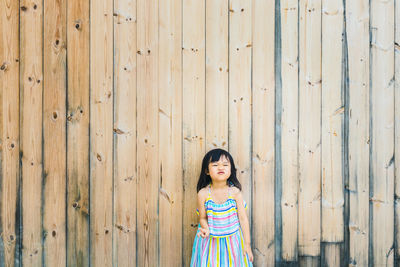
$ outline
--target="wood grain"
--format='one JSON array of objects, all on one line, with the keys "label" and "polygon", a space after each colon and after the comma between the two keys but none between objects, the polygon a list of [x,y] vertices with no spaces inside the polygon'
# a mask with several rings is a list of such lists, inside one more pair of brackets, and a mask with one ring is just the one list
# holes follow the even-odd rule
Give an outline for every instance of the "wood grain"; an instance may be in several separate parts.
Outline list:
[{"label": "wood grain", "polygon": [[20,82],[19,78],[20,72],[20,63],[19,8],[19,2],[10,0],[0,2],[0,30],[1,34],[0,49],[0,204],[0,266],[15,266],[19,264],[20,246],[21,234],[19,230],[20,225],[19,210],[20,200],[19,196],[20,184],[20,168],[19,161],[20,143],[19,139],[20,131],[19,123],[20,111],[19,93]]},{"label": "wood grain", "polygon": [[[275,61],[275,6],[273,2],[261,1],[254,1],[252,6],[242,6],[243,11],[238,7],[231,15],[246,18],[245,11],[252,7],[252,34],[252,45],[244,49],[252,50],[253,55],[251,64],[252,74],[252,117],[252,144],[251,165],[252,169],[251,176],[242,176],[243,191],[251,190],[253,206],[251,220],[253,225],[252,238],[252,246],[254,258],[254,264],[258,266],[272,266],[275,261],[275,178],[275,104],[275,69],[274,65]],[[233,90],[239,90],[246,95],[245,86],[245,81],[236,81],[236,76],[240,77],[236,71],[232,71]],[[239,54],[240,51],[232,51],[233,63],[237,60],[246,61],[247,50]],[[238,107],[237,113],[246,112],[246,101],[239,98],[233,107]],[[247,73],[247,65],[241,63],[239,68],[232,67],[242,73]],[[247,113],[239,116],[238,124],[245,123],[240,118],[244,119]],[[246,179],[252,178],[252,183],[247,183]],[[235,84],[242,84],[244,87],[236,87]],[[232,128],[232,136],[237,131]],[[242,135],[246,135],[245,131],[239,131]],[[237,41],[241,43],[246,40]],[[244,80],[247,75],[243,75]],[[249,184],[253,188],[248,188]],[[239,130],[240,126],[235,128]]]},{"label": "wood grain", "polygon": [[[298,233],[299,239],[299,256],[307,256],[315,257],[320,255],[321,225],[321,113],[321,0],[313,1],[302,0],[299,4],[300,5],[299,18],[299,62],[300,66],[299,75],[299,141],[298,145],[299,161],[299,227]],[[312,258],[312,263],[316,259]]]},{"label": "wood grain", "polygon": [[281,2],[280,10],[281,28],[281,82],[282,86],[281,101],[281,158],[282,180],[282,195],[280,203],[282,212],[281,220],[282,222],[282,241],[281,256],[283,261],[294,262],[298,260],[298,126],[298,111],[299,89],[298,84],[299,80],[298,73],[299,69],[298,52],[298,9],[299,11],[298,1],[285,0]]},{"label": "wood grain", "polygon": [[182,169],[182,131],[181,127],[182,123],[182,60],[182,52],[181,48],[182,36],[182,24],[181,1],[175,0],[160,1],[159,9],[165,12],[160,12],[159,21],[159,93],[160,96],[158,105],[159,131],[159,165],[160,175],[159,198],[159,237],[160,241],[159,260],[161,266],[182,266],[182,242],[176,242],[183,239],[182,215],[183,211],[183,200]]},{"label": "wood grain", "polygon": [[137,5],[137,43],[138,47],[137,66],[137,136],[138,191],[137,202],[137,265],[142,266],[151,266],[159,264],[158,260],[159,244],[159,197],[160,175],[161,172],[159,162],[159,104],[158,76],[159,53],[157,45],[159,40],[158,31],[159,20],[158,11],[158,1],[154,0],[149,1],[145,0],[138,0]]},{"label": "wood grain", "polygon": [[351,1],[346,2],[346,30],[348,66],[348,107],[346,116],[348,119],[348,137],[346,141],[348,152],[348,164],[349,182],[347,190],[349,197],[349,216],[348,221],[349,241],[349,261],[351,266],[368,266],[369,244],[369,152],[370,141],[369,122],[370,113],[369,106],[370,99],[369,86],[369,63],[370,59],[369,54],[369,8],[368,1],[361,0],[359,1]]},{"label": "wood grain", "polygon": [[183,18],[182,74],[183,83],[182,108],[182,145],[183,153],[182,155],[183,173],[183,257],[182,262],[183,266],[190,266],[192,248],[199,221],[196,212],[196,202],[197,194],[196,187],[200,172],[202,159],[206,151],[205,142],[206,131],[205,118],[205,73],[206,69],[205,60],[205,1],[190,0],[183,2]]},{"label": "wood grain", "polygon": [[114,222],[113,226],[114,230],[113,243],[113,266],[136,266],[137,252],[136,242],[137,240],[137,226],[136,222],[137,212],[137,145],[136,140],[137,124],[137,117],[132,114],[136,114],[137,106],[136,102],[137,92],[137,79],[136,75],[137,71],[137,1],[117,0],[114,3],[114,19],[113,23],[114,29],[114,90],[115,94],[114,103],[114,124],[113,128],[114,138],[114,163],[113,167],[114,171],[114,210],[113,217]]},{"label": "wood grain", "polygon": [[30,266],[42,266],[43,247],[42,243],[43,237],[42,219],[43,209],[42,197],[46,176],[43,175],[43,163],[42,116],[37,116],[43,112],[43,7],[42,2],[35,3],[25,0],[20,2],[20,103],[20,151],[22,190],[22,225],[23,229],[22,242],[22,264]]},{"label": "wood grain", "polygon": [[112,266],[112,238],[114,229],[113,224],[113,101],[114,97],[113,84],[113,6],[111,1],[103,0],[102,1],[90,2],[90,210],[90,239],[91,244],[90,253],[90,264],[96,266]]},{"label": "wood grain", "polygon": [[43,109],[43,162],[44,174],[43,189],[44,212],[43,217],[44,245],[44,266],[59,266],[65,264],[66,260],[66,214],[65,212],[66,202],[66,115],[67,69],[66,62],[66,2],[44,1],[44,35],[43,52],[44,62]]},{"label": "wood grain", "polygon": [[[378,1],[374,0],[370,2],[370,47],[371,63],[370,67],[371,95],[370,107],[371,113],[370,119],[371,131],[371,136],[370,159],[371,164],[370,199],[372,222],[371,229],[371,240],[370,263],[377,266],[382,265],[393,266],[394,254],[394,249],[393,245],[394,239],[394,100],[394,1]],[[383,16],[385,20],[381,19]]]},{"label": "wood grain", "polygon": [[89,253],[89,190],[90,192],[89,181],[90,170],[89,161],[89,146],[90,138],[89,134],[90,104],[89,100],[90,92],[89,51],[90,47],[89,38],[89,21],[89,1],[69,0],[67,4],[67,74],[68,81],[67,85],[67,126],[67,210],[67,266],[85,266],[89,265],[90,256]]}]

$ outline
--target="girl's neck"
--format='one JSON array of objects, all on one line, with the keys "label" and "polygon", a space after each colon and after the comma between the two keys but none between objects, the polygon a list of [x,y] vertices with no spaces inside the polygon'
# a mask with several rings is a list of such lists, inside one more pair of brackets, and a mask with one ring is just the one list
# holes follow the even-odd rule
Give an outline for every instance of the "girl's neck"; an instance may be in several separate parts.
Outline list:
[{"label": "girl's neck", "polygon": [[227,182],[225,181],[220,181],[216,182],[211,182],[211,187],[214,189],[219,190],[217,189],[222,189],[227,187]]}]

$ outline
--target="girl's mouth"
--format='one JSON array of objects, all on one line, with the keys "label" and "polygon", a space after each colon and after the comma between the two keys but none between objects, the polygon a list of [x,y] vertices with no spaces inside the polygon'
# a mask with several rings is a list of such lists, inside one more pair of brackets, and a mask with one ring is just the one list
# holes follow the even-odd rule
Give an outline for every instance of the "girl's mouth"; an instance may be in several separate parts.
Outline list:
[{"label": "girl's mouth", "polygon": [[224,174],[224,172],[218,172],[218,174]]}]

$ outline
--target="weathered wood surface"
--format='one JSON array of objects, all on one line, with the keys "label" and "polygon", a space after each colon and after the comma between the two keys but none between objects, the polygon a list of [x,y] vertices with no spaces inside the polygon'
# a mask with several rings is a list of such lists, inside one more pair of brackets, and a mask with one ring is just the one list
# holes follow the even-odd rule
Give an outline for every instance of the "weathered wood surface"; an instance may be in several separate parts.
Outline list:
[{"label": "weathered wood surface", "polygon": [[66,204],[66,132],[66,94],[67,90],[66,39],[67,35],[66,28],[66,1],[51,1],[47,0],[43,2],[44,18],[43,29],[44,33],[43,42],[43,82],[43,105],[43,183],[42,181],[43,199],[43,251],[44,255],[43,264],[46,266],[61,266],[65,264],[66,260],[66,214],[65,210]]},{"label": "weathered wood surface", "polygon": [[400,153],[400,108],[399,81],[400,3],[396,0],[354,0],[210,1],[184,0],[19,1],[2,0],[0,4],[0,178],[0,266],[189,266],[198,219],[196,212],[196,185],[203,155],[210,149],[218,147],[228,149],[234,157],[248,211],[255,266],[397,266],[400,261],[399,161],[395,155]]},{"label": "weathered wood surface", "polygon": [[[43,2],[33,3],[29,1],[20,1],[20,118],[20,159],[21,199],[21,225],[23,230],[21,238],[22,242],[21,248],[22,252],[22,265],[33,266],[39,266],[42,264],[43,252],[43,231],[42,224],[43,208],[42,195],[44,194],[43,187],[46,178],[43,172],[43,130],[42,126],[43,120],[42,116],[43,108]],[[6,175],[2,179],[9,179]]]},{"label": "weathered wood surface", "polygon": [[[252,32],[257,34],[253,35],[251,44],[247,49],[252,48],[253,54],[253,59],[251,67],[253,89],[251,97],[252,101],[252,142],[251,164],[252,168],[251,177],[253,190],[251,200],[253,204],[251,215],[253,227],[252,231],[253,241],[253,254],[255,257],[254,265],[259,266],[273,266],[275,259],[275,200],[275,124],[275,92],[274,88],[275,82],[274,76],[275,50],[275,4],[271,1],[254,1],[252,9],[253,11],[253,19]],[[243,12],[237,8],[232,12],[232,16],[238,16],[246,11],[246,7],[242,7],[245,9]],[[246,74],[247,69],[245,64],[241,64],[239,71]],[[246,107],[238,98],[238,103],[233,103],[239,106]],[[231,130],[234,131],[243,126],[238,126]],[[240,76],[238,73],[233,75]]]},{"label": "weathered wood surface", "polygon": [[191,1],[183,1],[183,21],[182,26],[183,30],[182,51],[182,82],[183,86],[182,119],[182,139],[183,188],[183,255],[182,262],[183,266],[190,266],[191,255],[193,242],[198,225],[198,217],[196,213],[196,185],[201,168],[201,161],[203,156],[206,151],[205,142],[206,135],[205,74],[206,70],[205,53],[205,16],[206,12],[205,1],[189,0]]},{"label": "weathered wood surface", "polygon": [[21,236],[20,229],[20,220],[19,211],[20,201],[19,197],[20,183],[19,175],[20,171],[19,153],[20,149],[20,129],[19,125],[20,109],[20,68],[19,7],[19,1],[8,0],[10,1],[1,1],[0,6],[0,34],[1,38],[0,47],[0,266],[14,266],[14,264],[19,262],[19,257],[21,252],[20,241]]},{"label": "weathered wood surface", "polygon": [[114,98],[113,83],[113,6],[111,1],[105,0],[99,1],[90,1],[90,124],[90,149],[89,153],[90,167],[90,202],[89,206],[90,226],[90,264],[96,266],[112,266],[112,239],[114,227],[113,224],[113,102]]},{"label": "weathered wood surface", "polygon": [[298,106],[299,96],[298,73],[299,69],[298,52],[298,10],[299,8],[297,0],[286,0],[280,2],[280,25],[281,61],[280,65],[281,87],[281,109],[281,123],[281,181],[281,199],[280,203],[281,211],[281,237],[282,241],[280,257],[283,262],[297,262],[298,256],[298,156]]},{"label": "weathered wood surface", "polygon": [[182,57],[181,49],[182,41],[182,18],[181,7],[182,1],[178,0],[171,0],[167,1],[159,1],[159,8],[165,12],[159,12],[159,44],[158,85],[160,98],[158,103],[159,131],[159,180],[159,232],[158,230],[160,248],[158,257],[161,266],[182,266],[182,242],[177,242],[177,240],[182,241],[183,236],[182,217],[183,206],[182,198],[183,194],[182,179],[176,179],[182,175],[182,161],[177,159],[182,159],[182,88],[181,77],[182,71],[181,67]]},{"label": "weathered wood surface", "polygon": [[113,187],[114,191],[113,238],[113,262],[114,266],[136,266],[137,253],[136,249],[137,233],[136,217],[137,203],[137,144],[136,142],[137,120],[136,116],[129,115],[136,113],[137,103],[136,104],[137,88],[137,60],[136,56],[137,46],[137,19],[136,15],[137,1],[123,0],[116,0],[114,3],[114,78],[114,126],[113,124],[114,140],[113,146],[114,152],[114,182]]},{"label": "weathered wood surface", "polygon": [[159,134],[159,117],[158,106],[160,97],[158,87],[159,67],[159,51],[158,46],[159,38],[158,34],[159,18],[159,2],[155,0],[138,0],[137,5],[137,114],[137,169],[138,173],[137,218],[137,264],[140,266],[150,266],[158,264],[159,242],[159,230],[163,228],[159,224],[159,200],[160,176],[162,171],[159,164]]},{"label": "weathered wood surface", "polygon": [[395,144],[394,142],[395,148],[395,190],[394,197],[395,219],[395,223],[394,227],[395,231],[395,265],[400,263],[400,201],[400,160],[398,157],[396,160],[396,155],[400,155],[400,27],[396,25],[400,25],[400,2],[397,0],[395,0],[395,34],[394,38],[395,66],[395,83],[394,87],[395,95],[394,94],[395,100]]},{"label": "weathered wood surface", "polygon": [[371,166],[370,181],[370,224],[370,264],[377,266],[381,265],[393,266],[394,260],[394,79],[394,1],[382,1],[374,0],[370,2],[370,64],[370,79],[371,83],[370,108],[371,141],[370,148],[370,162]]},{"label": "weathered wood surface", "polygon": [[370,111],[369,106],[370,98],[369,87],[370,83],[369,66],[370,59],[369,52],[369,11],[368,0],[359,0],[357,1],[346,1],[346,32],[347,58],[346,71],[348,79],[345,114],[348,123],[347,138],[344,145],[347,145],[348,179],[348,184],[346,190],[348,197],[348,209],[349,211],[347,228],[349,233],[348,242],[348,250],[349,257],[348,262],[350,266],[368,266],[369,244],[369,186],[370,180],[369,176],[370,168],[369,154],[370,140],[369,121]]},{"label": "weathered wood surface", "polygon": [[332,1],[322,0],[322,62],[321,127],[321,198],[321,242],[326,242],[324,256],[321,260],[325,266],[337,266],[340,262],[340,248],[338,243],[344,242],[344,205],[343,170],[343,159],[344,155],[343,144],[344,138],[343,134],[344,122],[344,87],[342,86],[343,38],[344,29],[343,25],[344,19],[344,9],[342,0],[336,0]]},{"label": "weathered wood surface", "polygon": [[206,136],[205,142],[207,150],[218,148],[228,149],[229,101],[229,88],[228,84],[229,72],[228,64],[229,52],[229,1],[219,0],[206,0],[206,20],[207,24],[205,36],[206,45],[205,49],[206,62],[205,85],[206,109],[205,113],[206,117]]},{"label": "weathered wood surface", "polygon": [[299,204],[299,222],[298,239],[299,256],[304,256],[309,262],[308,257],[313,257],[311,261],[314,262],[316,256],[320,256],[321,226],[321,81],[321,0],[315,1],[302,0],[299,4],[299,102],[299,139],[298,143],[299,169],[299,194],[298,198]]},{"label": "weathered wood surface", "polygon": [[90,76],[89,69],[89,50],[90,46],[89,39],[89,1],[71,0],[67,4],[67,76],[68,80],[67,85],[67,112],[66,116],[67,122],[67,201],[66,205],[67,217],[67,265],[76,266],[85,266],[89,265],[89,185],[89,117],[90,113],[89,100],[89,80]]}]

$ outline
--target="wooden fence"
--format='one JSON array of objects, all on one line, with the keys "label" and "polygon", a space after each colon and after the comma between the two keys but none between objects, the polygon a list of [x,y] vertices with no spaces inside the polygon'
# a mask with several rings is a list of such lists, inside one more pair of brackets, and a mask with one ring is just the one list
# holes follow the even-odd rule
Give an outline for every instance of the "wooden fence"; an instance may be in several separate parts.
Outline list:
[{"label": "wooden fence", "polygon": [[255,266],[395,266],[400,264],[400,169],[394,155],[400,153],[400,1],[389,0],[93,0],[0,0],[0,266],[189,266],[191,251],[198,220],[196,213],[196,187],[201,160],[207,151],[217,147],[229,150],[235,160],[245,199],[249,204],[249,217]]}]

